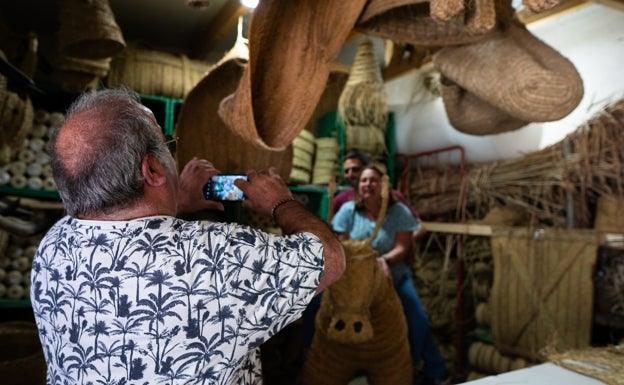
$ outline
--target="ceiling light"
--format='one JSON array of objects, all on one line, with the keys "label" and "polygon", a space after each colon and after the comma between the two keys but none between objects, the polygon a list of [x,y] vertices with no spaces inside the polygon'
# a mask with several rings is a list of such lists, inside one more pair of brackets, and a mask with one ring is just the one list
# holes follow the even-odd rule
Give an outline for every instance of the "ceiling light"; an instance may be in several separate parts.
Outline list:
[{"label": "ceiling light", "polygon": [[246,7],[251,9],[255,9],[257,7],[259,0],[240,0],[241,4]]}]

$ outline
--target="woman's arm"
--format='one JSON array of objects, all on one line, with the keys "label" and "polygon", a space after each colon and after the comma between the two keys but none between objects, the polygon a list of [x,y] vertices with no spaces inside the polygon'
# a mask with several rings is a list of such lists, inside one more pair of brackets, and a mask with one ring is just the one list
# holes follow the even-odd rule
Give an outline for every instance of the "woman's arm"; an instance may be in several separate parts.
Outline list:
[{"label": "woman's arm", "polygon": [[411,244],[412,236],[412,231],[402,231],[396,233],[394,245],[392,249],[380,256],[387,262],[387,264],[391,267],[403,260],[407,254]]}]

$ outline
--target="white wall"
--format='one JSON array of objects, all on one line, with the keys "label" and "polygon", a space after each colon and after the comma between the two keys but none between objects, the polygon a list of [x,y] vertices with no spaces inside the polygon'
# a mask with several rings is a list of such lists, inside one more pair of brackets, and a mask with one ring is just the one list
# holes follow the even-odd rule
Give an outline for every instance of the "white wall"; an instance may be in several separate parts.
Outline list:
[{"label": "white wall", "polygon": [[515,131],[496,135],[476,136],[463,134],[450,126],[440,98],[420,97],[418,81],[423,71],[415,71],[386,83],[388,102],[396,117],[396,147],[398,153],[411,154],[457,145],[463,146],[469,163],[515,158],[558,142],[575,130],[608,103],[624,98],[624,12],[598,4],[592,4],[575,11],[529,25],[529,30],[572,62],[583,79],[585,93],[582,100],[574,111],[560,121],[541,123],[533,123]]}]

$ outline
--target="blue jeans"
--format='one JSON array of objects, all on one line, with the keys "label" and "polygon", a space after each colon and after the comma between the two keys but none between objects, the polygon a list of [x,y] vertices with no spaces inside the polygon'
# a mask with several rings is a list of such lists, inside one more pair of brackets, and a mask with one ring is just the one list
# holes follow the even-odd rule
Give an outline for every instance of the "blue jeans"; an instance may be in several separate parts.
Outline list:
[{"label": "blue jeans", "polygon": [[445,362],[440,353],[436,342],[428,323],[428,317],[417,293],[409,269],[402,276],[402,277],[394,281],[394,287],[402,303],[407,323],[412,361],[415,366],[419,364],[421,359],[423,360],[423,370],[426,377],[438,379],[445,378],[447,374]]}]

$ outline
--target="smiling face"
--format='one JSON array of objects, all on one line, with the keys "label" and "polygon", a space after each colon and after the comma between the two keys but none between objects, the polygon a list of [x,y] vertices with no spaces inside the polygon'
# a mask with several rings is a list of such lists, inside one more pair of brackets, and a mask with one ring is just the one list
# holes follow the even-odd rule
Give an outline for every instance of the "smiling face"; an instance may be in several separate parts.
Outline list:
[{"label": "smiling face", "polygon": [[351,158],[345,160],[343,164],[343,177],[346,182],[350,184],[353,188],[357,188],[358,183],[361,172],[364,166],[362,160],[355,158]]},{"label": "smiling face", "polygon": [[364,168],[360,175],[358,187],[358,191],[360,196],[366,201],[372,202],[377,200],[381,200],[381,188],[382,184],[381,182],[382,176],[376,169],[372,168]]}]

